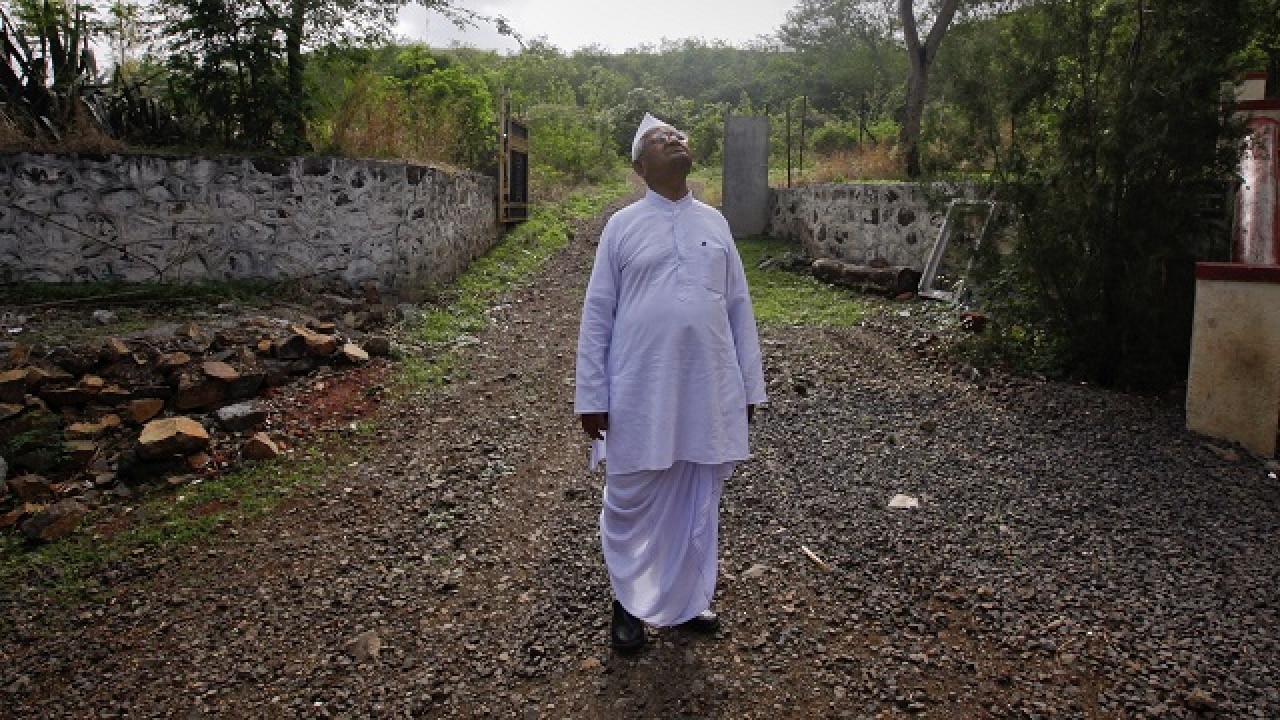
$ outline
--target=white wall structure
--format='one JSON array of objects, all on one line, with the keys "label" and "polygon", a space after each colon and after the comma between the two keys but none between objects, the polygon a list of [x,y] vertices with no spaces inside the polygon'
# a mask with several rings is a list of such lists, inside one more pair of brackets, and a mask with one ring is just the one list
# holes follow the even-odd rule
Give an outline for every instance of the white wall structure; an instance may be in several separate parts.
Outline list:
[{"label": "white wall structure", "polygon": [[858,265],[885,264],[923,270],[945,217],[948,201],[955,199],[975,200],[984,196],[977,185],[942,183],[896,183],[892,184],[827,184],[773,190],[768,235],[799,241],[809,257],[827,257]]},{"label": "white wall structure", "polygon": [[477,174],[448,172],[434,167],[355,159],[314,157],[275,159],[174,157],[134,155],[85,156],[0,153],[0,282],[192,282],[249,279],[302,279],[342,280],[354,285],[371,282],[380,289],[411,297],[425,285],[447,282],[498,240],[495,180]]}]

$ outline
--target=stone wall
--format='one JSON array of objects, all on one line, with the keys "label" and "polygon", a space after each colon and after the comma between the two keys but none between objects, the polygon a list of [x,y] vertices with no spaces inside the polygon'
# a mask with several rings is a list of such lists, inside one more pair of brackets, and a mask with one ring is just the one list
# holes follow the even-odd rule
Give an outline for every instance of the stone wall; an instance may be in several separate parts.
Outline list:
[{"label": "stone wall", "polygon": [[828,257],[859,265],[887,264],[923,270],[944,219],[948,201],[955,199],[979,199],[982,191],[975,185],[934,183],[930,184],[829,184],[774,190],[771,196],[770,224],[767,235],[799,241],[808,256],[815,258]]},{"label": "stone wall", "polygon": [[497,241],[496,182],[488,177],[400,163],[338,158],[271,159],[168,157],[132,155],[74,156],[0,153],[0,282],[124,281],[132,283],[311,278],[361,284],[371,281],[380,289],[412,298],[426,284],[447,282]]}]

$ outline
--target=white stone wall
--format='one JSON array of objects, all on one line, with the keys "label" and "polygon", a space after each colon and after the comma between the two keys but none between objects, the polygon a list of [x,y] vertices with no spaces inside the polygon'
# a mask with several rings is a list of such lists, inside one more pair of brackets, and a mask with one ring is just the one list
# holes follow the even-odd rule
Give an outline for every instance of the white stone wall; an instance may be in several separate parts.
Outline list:
[{"label": "white stone wall", "polygon": [[774,190],[771,196],[770,224],[767,235],[799,241],[808,256],[815,258],[828,257],[859,265],[872,265],[879,261],[922,271],[944,220],[948,201],[955,199],[978,199],[982,195],[976,185],[937,183],[923,184],[902,183],[898,184],[829,184]]},{"label": "white stone wall", "polygon": [[341,279],[353,285],[371,281],[383,290],[412,296],[426,284],[447,282],[497,241],[496,182],[489,177],[401,163],[339,158],[266,159],[171,157],[131,155],[81,156],[34,154],[0,154],[0,282],[78,282],[82,281],[173,282],[248,279]]}]

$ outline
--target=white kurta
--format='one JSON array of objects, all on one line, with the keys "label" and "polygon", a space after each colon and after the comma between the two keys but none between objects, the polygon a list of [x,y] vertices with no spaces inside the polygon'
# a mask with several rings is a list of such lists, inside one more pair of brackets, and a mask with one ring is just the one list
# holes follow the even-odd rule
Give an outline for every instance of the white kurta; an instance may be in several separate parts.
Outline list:
[{"label": "white kurta", "polygon": [[584,302],[577,354],[575,410],[578,414],[608,412],[608,473],[618,474],[667,469],[678,461],[712,464],[744,460],[749,453],[745,407],[766,401],[759,343],[742,263],[724,217],[719,212],[688,195],[675,203],[649,190],[643,199],[617,212],[604,228]]},{"label": "white kurta", "polygon": [[[575,408],[578,414],[605,412],[609,414],[607,476],[600,522],[602,546],[615,596],[630,613],[653,625],[678,625],[709,607],[717,578],[718,507],[723,482],[748,454],[746,406],[766,401],[759,344],[743,266],[725,219],[716,210],[688,196],[674,203],[651,191],[641,200],[614,214],[604,229],[585,299],[578,345]],[[605,454],[602,442],[593,445],[593,463]]]}]

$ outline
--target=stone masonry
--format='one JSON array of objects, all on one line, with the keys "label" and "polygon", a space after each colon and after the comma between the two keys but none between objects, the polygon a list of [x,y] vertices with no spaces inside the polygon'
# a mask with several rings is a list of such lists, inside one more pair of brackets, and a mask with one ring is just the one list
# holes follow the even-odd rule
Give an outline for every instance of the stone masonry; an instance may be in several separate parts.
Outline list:
[{"label": "stone masonry", "polygon": [[977,199],[983,196],[977,185],[943,183],[905,184],[828,184],[773,190],[768,235],[799,241],[808,256],[815,258],[832,258],[856,265],[878,265],[903,266],[922,272],[944,220],[948,201],[955,199]]},{"label": "stone masonry", "polygon": [[495,181],[485,176],[393,162],[321,157],[274,159],[167,157],[136,155],[74,156],[0,153],[0,282],[189,282],[252,279],[299,279],[342,280],[353,286],[372,282],[378,289],[411,298],[425,285],[447,282],[498,240]]}]

